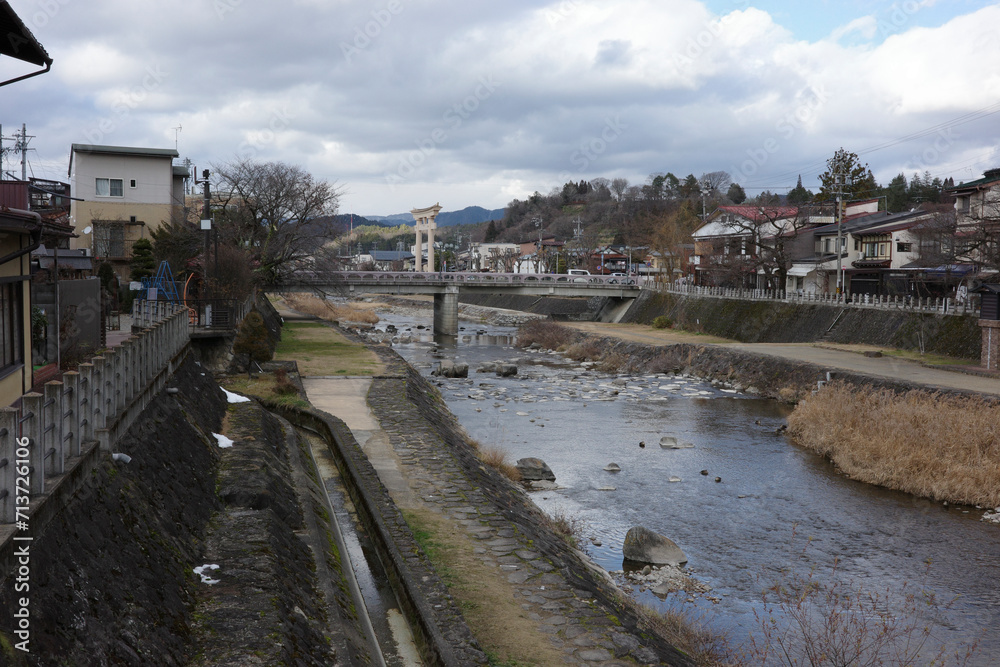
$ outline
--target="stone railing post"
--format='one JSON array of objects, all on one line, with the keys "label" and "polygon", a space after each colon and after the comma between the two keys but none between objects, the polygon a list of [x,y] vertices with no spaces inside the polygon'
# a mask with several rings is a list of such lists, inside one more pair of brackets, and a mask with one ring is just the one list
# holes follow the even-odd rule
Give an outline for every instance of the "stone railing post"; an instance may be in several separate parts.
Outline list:
[{"label": "stone railing post", "polygon": [[94,369],[93,363],[86,363],[78,365],[78,371],[80,375],[80,423],[80,443],[93,439],[94,406],[95,406],[93,375]]},{"label": "stone railing post", "polygon": [[0,523],[11,523],[15,520],[16,510],[16,476],[15,472],[17,456],[18,410],[11,407],[0,408]]},{"label": "stone railing post", "polygon": [[91,379],[92,389],[90,393],[92,400],[92,417],[91,432],[96,439],[96,429],[103,429],[108,421],[106,410],[105,383],[106,379],[106,359],[102,356],[92,358],[93,369]]},{"label": "stone railing post", "polygon": [[68,436],[68,456],[79,456],[81,451],[82,414],[81,409],[81,376],[79,371],[70,371],[63,374],[63,381],[65,385],[64,393],[64,434]]},{"label": "stone railing post", "polygon": [[22,396],[22,413],[21,418],[23,435],[29,438],[30,494],[35,495],[44,493],[45,486],[44,477],[45,468],[44,463],[44,452],[42,440],[42,415],[43,395],[35,392],[31,392]]},{"label": "stone railing post", "polygon": [[65,471],[65,451],[63,435],[63,412],[62,401],[63,383],[59,381],[50,381],[45,384],[44,388],[42,441],[46,464],[45,468],[46,476],[62,475]]},{"label": "stone railing post", "polygon": [[114,348],[104,352],[105,362],[105,373],[104,392],[105,404],[106,426],[110,427],[122,409],[122,391],[120,386],[123,358],[120,348]]}]

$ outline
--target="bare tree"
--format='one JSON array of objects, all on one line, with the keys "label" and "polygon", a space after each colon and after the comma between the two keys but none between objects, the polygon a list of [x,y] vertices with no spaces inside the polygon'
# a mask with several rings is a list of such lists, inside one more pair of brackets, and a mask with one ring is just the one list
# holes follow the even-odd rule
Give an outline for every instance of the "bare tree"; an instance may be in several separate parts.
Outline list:
[{"label": "bare tree", "polygon": [[739,253],[733,247],[728,254],[755,273],[763,274],[766,289],[784,289],[787,273],[798,250],[796,241],[801,241],[800,233],[811,225],[805,208],[768,205],[758,207],[747,215],[727,215],[723,224],[733,231],[734,237],[739,239]]},{"label": "bare tree", "polygon": [[216,215],[221,235],[235,246],[248,249],[262,282],[276,282],[297,267],[326,242],[336,235],[329,223],[329,217],[336,213],[340,192],[334,183],[317,179],[299,167],[279,162],[260,162],[249,159],[239,159],[214,167]]},{"label": "bare tree", "polygon": [[610,189],[618,201],[622,201],[623,198],[626,192],[629,188],[629,181],[625,178],[620,177],[612,180],[610,184]]},{"label": "bare tree", "polygon": [[704,187],[708,190],[712,198],[722,198],[726,193],[732,182],[731,176],[728,172],[722,171],[715,171],[702,174],[699,180]]}]

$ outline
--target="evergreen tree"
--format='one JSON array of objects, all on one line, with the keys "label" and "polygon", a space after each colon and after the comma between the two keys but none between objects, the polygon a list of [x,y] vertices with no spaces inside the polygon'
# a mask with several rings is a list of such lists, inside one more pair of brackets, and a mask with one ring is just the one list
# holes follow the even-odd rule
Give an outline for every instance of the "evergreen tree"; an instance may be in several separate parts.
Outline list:
[{"label": "evergreen tree", "polygon": [[252,311],[243,319],[233,345],[233,353],[237,355],[243,354],[247,355],[247,367],[248,377],[251,373],[252,362],[262,363],[268,361],[273,357],[274,350],[262,317],[258,312]]},{"label": "evergreen tree", "polygon": [[841,147],[835,153],[833,157],[827,161],[827,171],[820,175],[821,187],[815,198],[818,201],[830,201],[835,199],[838,188],[836,180],[839,175],[845,179],[839,188],[842,192],[844,200],[854,200],[874,197],[878,193],[879,187],[868,165],[861,164],[857,154],[848,152]]},{"label": "evergreen tree", "polygon": [[805,204],[812,200],[813,196],[813,193],[805,188],[802,183],[801,174],[798,177],[796,186],[787,193],[787,202],[792,205],[800,205]]},{"label": "evergreen tree", "polygon": [[732,183],[727,192],[727,197],[734,205],[742,204],[747,199],[745,191],[738,183]]},{"label": "evergreen tree", "polygon": [[135,281],[139,281],[143,278],[148,278],[154,276],[156,266],[153,254],[153,247],[151,242],[147,239],[143,238],[136,241],[133,245],[133,255],[131,261],[131,279]]},{"label": "evergreen tree", "polygon": [[885,188],[883,192],[886,199],[887,212],[900,212],[908,210],[911,206],[911,200],[907,192],[908,186],[906,178],[904,174],[900,173],[890,181],[889,185]]},{"label": "evergreen tree", "polygon": [[500,233],[495,223],[492,219],[489,223],[485,232],[484,243],[490,243],[494,242],[498,237]]}]

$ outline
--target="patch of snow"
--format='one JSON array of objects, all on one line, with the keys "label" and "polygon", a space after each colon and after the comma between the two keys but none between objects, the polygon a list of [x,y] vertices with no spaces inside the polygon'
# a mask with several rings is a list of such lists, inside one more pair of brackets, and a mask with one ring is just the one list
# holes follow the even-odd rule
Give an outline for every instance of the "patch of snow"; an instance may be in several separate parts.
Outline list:
[{"label": "patch of snow", "polygon": [[237,403],[248,402],[251,400],[249,398],[230,392],[222,387],[222,390],[226,395],[228,403]]},{"label": "patch of snow", "polygon": [[200,576],[202,583],[209,585],[220,583],[220,580],[212,578],[204,572],[208,571],[218,570],[221,567],[217,564],[206,564],[193,569],[194,573]]},{"label": "patch of snow", "polygon": [[214,433],[212,434],[217,440],[218,446],[221,448],[228,448],[233,447],[234,441],[223,435]]}]

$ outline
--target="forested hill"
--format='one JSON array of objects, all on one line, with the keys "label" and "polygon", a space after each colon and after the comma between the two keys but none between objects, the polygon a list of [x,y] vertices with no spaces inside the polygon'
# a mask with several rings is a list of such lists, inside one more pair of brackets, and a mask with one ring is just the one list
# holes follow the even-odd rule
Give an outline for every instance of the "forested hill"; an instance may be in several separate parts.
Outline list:
[{"label": "forested hill", "polygon": [[[437,227],[445,227],[466,224],[474,224],[494,220],[501,220],[504,215],[504,209],[489,210],[478,206],[471,206],[459,211],[439,213],[436,218]],[[367,216],[367,220],[373,221],[369,224],[377,224],[394,226],[401,224],[414,225],[412,214],[406,213],[387,216]],[[355,216],[355,226],[357,223],[359,216]]]}]

